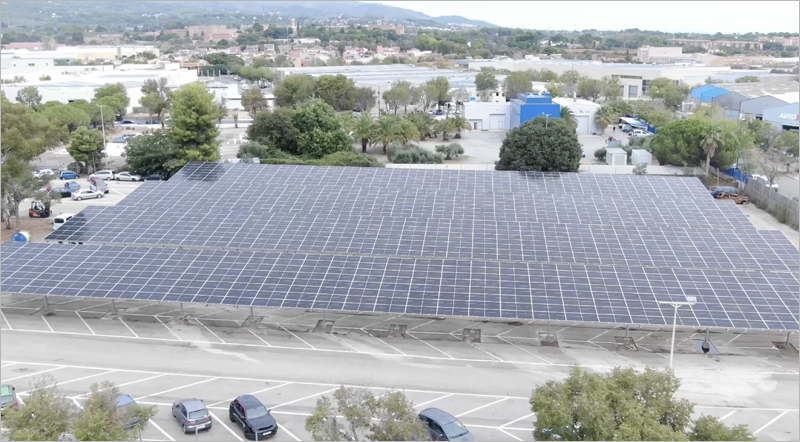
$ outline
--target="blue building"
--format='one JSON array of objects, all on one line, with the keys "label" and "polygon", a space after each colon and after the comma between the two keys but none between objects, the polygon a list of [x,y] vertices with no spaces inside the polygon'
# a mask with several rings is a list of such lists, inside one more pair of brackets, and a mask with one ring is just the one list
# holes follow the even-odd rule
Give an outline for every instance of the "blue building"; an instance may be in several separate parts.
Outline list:
[{"label": "blue building", "polygon": [[510,128],[513,129],[528,121],[541,116],[546,116],[557,119],[560,118],[561,110],[561,105],[553,102],[552,97],[549,93],[521,93],[517,98],[510,101],[511,108],[510,119]]}]

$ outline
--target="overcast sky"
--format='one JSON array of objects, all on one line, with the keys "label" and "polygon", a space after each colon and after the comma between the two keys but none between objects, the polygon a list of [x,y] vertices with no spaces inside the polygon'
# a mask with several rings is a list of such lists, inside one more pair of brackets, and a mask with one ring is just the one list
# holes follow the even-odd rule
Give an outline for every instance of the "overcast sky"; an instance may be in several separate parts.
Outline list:
[{"label": "overcast sky", "polygon": [[371,3],[380,3],[421,12],[431,16],[459,15],[469,19],[483,20],[498,26],[546,30],[581,30],[585,29],[614,30],[632,28],[669,32],[737,33],[758,32],[800,32],[800,2],[796,1],[732,1],[728,2],[712,1],[643,1],[634,2],[612,1],[543,1],[367,1]]}]

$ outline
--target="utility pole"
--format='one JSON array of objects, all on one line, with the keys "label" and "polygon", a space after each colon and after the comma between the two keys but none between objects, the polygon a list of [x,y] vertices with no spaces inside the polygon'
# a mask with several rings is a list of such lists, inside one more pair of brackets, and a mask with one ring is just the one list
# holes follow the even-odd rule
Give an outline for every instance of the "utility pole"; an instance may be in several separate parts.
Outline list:
[{"label": "utility pole", "polygon": [[[97,105],[100,107],[101,115],[101,125],[103,141],[103,153],[107,155],[106,148],[106,143],[105,126],[103,110],[104,105],[99,104],[101,105]],[[107,159],[106,161],[106,166],[107,164]]]},{"label": "utility pole", "polygon": [[674,348],[676,328],[678,308],[685,305],[692,306],[696,304],[696,297],[686,296],[686,302],[660,301],[659,304],[671,305],[674,309],[672,332],[671,341],[669,363],[669,368],[672,369],[673,367],[673,362]]}]

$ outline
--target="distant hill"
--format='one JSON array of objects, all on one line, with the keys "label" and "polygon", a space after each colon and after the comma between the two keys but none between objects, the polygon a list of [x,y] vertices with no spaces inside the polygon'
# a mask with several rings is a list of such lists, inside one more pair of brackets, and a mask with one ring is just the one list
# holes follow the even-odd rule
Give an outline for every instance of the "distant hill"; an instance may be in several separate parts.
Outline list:
[{"label": "distant hill", "polygon": [[[268,12],[279,12],[283,16],[301,16],[311,19],[319,19],[342,15],[352,17],[367,17],[429,21],[441,24],[453,23],[471,25],[478,27],[498,27],[485,21],[469,19],[459,16],[432,17],[420,12],[381,4],[343,1],[217,1],[213,2],[197,1],[127,1],[123,2],[111,1],[2,1],[3,19],[4,24],[23,24],[27,20],[38,27],[46,22],[83,24],[92,23],[93,12],[102,13],[104,19],[111,17],[122,20],[128,14],[132,20],[128,24],[142,21],[143,15],[161,13],[173,18],[189,20],[193,17],[217,13],[226,14],[258,15]],[[112,25],[106,22],[98,24]]]}]

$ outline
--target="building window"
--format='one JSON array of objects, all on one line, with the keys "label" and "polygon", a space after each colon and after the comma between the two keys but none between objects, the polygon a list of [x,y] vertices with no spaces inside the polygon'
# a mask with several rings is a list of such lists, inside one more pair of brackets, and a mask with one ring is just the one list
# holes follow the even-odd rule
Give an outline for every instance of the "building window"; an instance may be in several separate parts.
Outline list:
[{"label": "building window", "polygon": [[629,92],[628,94],[629,98],[637,98],[638,96],[638,86],[634,85],[629,85]]}]

